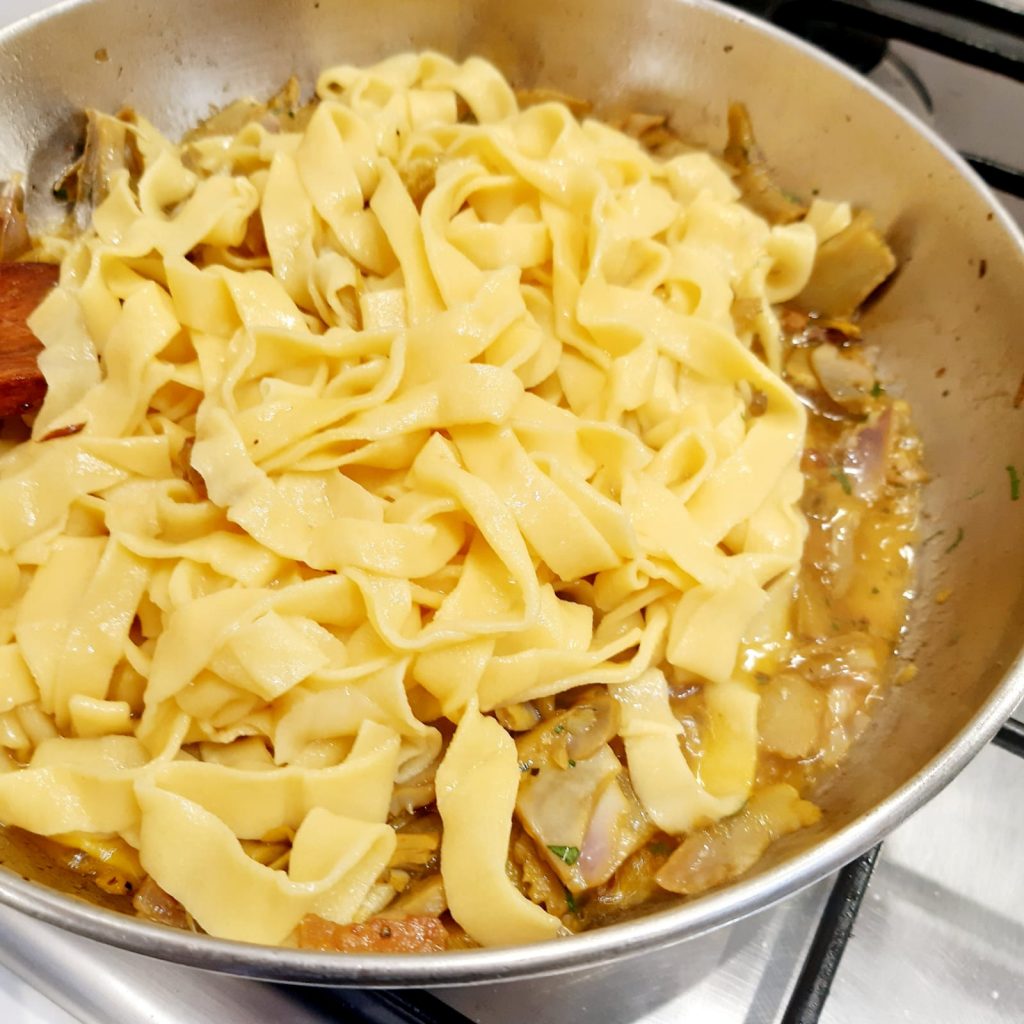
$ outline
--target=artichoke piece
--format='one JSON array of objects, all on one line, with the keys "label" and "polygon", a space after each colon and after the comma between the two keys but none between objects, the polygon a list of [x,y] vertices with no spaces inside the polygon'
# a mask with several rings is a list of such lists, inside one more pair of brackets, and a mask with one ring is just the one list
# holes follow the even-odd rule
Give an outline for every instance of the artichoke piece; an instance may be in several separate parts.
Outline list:
[{"label": "artichoke piece", "polygon": [[589,101],[555,89],[541,87],[516,89],[516,98],[520,108],[522,109],[546,103],[560,103],[567,107],[576,118],[581,119],[590,114],[592,110],[592,105]]},{"label": "artichoke piece", "polygon": [[542,906],[554,916],[561,917],[569,912],[570,907],[566,889],[547,858],[542,856],[533,839],[517,823],[513,829],[510,845],[507,872],[522,893],[535,904]]},{"label": "artichoke piece", "polygon": [[782,190],[772,179],[763,154],[754,136],[749,113],[744,104],[732,103],[728,111],[728,140],[723,154],[725,160],[735,171],[735,183],[740,190],[746,203],[757,213],[773,224],[788,224],[803,218],[810,207]]},{"label": "artichoke piece", "polygon": [[184,145],[204,138],[235,135],[248,124],[260,120],[267,112],[267,105],[251,98],[243,98],[235,101],[216,111],[184,135],[182,140]]},{"label": "artichoke piece", "polygon": [[19,179],[8,182],[0,182],[0,262],[8,262],[16,260],[30,249],[31,243],[24,207],[24,189]]},{"label": "artichoke piece", "polygon": [[187,144],[204,138],[237,135],[243,128],[252,123],[259,123],[269,132],[295,132],[304,130],[316,106],[315,102],[301,105],[301,87],[297,78],[292,75],[275,95],[264,103],[251,98],[239,99],[214,112],[184,136],[183,142]]},{"label": "artichoke piece", "polygon": [[893,272],[897,264],[895,256],[874,224],[874,217],[866,211],[859,211],[847,228],[822,244],[819,249],[810,279],[794,304],[806,311],[837,319],[850,317]]},{"label": "artichoke piece", "polygon": [[688,151],[690,147],[681,139],[669,125],[669,117],[664,114],[650,114],[642,112],[633,112],[622,118],[612,122],[613,126],[639,142],[650,152],[665,160]]},{"label": "artichoke piece", "polygon": [[91,222],[93,212],[109,194],[112,181],[116,172],[127,169],[134,184],[142,173],[142,159],[138,149],[134,129],[137,114],[130,108],[124,108],[113,116],[90,109],[86,111],[86,124],[82,156],[65,171],[54,185],[53,194],[56,199],[73,204],[76,226],[83,232]]},{"label": "artichoke piece", "polygon": [[441,874],[435,873],[426,876],[410,884],[404,892],[381,913],[383,918],[415,916],[427,916],[438,917],[448,909]]}]

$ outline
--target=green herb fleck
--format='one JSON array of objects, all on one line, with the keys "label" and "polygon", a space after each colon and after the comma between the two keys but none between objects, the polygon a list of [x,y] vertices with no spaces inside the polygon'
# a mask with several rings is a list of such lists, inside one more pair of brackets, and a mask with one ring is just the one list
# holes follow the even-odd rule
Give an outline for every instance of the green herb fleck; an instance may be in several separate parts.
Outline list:
[{"label": "green herb fleck", "polygon": [[878,398],[885,394],[885,389],[880,382],[876,380],[873,385],[870,392],[871,397]]},{"label": "green herb fleck", "polygon": [[658,841],[654,841],[649,844],[649,849],[655,856],[666,856],[670,854],[672,850],[671,846],[667,843]]},{"label": "green herb fleck", "polygon": [[853,490],[850,478],[840,466],[833,466],[830,471],[832,476],[836,479],[845,494],[851,495]]},{"label": "green herb fleck", "polygon": [[569,767],[573,768],[576,767],[577,762],[573,759],[569,759],[568,762]]},{"label": "green herb fleck", "polygon": [[563,886],[565,897],[569,912],[575,915],[578,913],[578,906],[572,892],[567,888]]},{"label": "green herb fleck", "polygon": [[558,723],[553,729],[553,735],[559,735],[565,731],[565,727],[564,723]]},{"label": "green herb fleck", "polygon": [[548,845],[548,849],[560,860],[568,866],[574,865],[580,856],[580,849],[574,846],[566,846]]},{"label": "green herb fleck", "polygon": [[1009,476],[1010,486],[1010,494],[1012,502],[1020,500],[1021,481],[1017,470],[1015,466],[1011,464],[1006,466],[1006,470]]},{"label": "green herb fleck", "polygon": [[946,548],[945,553],[948,554],[953,552],[961,543],[964,538],[965,533],[964,529],[961,525],[958,529],[956,536],[953,542]]}]

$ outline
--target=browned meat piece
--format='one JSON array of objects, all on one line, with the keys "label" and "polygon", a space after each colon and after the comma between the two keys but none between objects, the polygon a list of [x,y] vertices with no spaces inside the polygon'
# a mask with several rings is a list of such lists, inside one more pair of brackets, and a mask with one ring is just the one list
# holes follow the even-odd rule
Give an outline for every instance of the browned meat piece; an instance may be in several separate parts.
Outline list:
[{"label": "browned meat piece", "polygon": [[362,924],[340,925],[311,914],[303,918],[298,927],[298,945],[303,949],[357,953],[427,953],[444,951],[447,947],[447,931],[439,919],[428,916],[410,916],[403,918],[374,918]]}]

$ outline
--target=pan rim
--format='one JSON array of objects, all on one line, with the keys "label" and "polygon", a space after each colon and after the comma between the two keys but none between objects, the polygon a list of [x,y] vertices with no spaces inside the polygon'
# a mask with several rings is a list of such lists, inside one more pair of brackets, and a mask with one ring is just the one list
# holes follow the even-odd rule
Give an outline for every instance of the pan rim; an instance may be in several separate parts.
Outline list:
[{"label": "pan rim", "polygon": [[[957,735],[909,780],[858,819],[776,867],[695,900],[630,921],[547,943],[422,955],[318,953],[225,940],[172,929],[104,910],[4,871],[0,873],[0,903],[38,919],[95,940],[141,954],[220,973],[305,984],[341,984],[374,987],[469,985],[561,973],[639,955],[647,950],[689,940],[760,911],[817,882],[868,849],[951,782],[992,737],[1024,696],[1024,652],[1021,648],[988,697]],[[984,202],[1020,255],[1024,258],[1024,234],[976,172],[932,129],[867,80],[823,51],[758,18],[713,0],[663,0],[674,4],[705,12],[798,51],[884,105],[945,160]],[[66,0],[0,30],[0,48],[39,26],[94,4],[96,0]]]}]

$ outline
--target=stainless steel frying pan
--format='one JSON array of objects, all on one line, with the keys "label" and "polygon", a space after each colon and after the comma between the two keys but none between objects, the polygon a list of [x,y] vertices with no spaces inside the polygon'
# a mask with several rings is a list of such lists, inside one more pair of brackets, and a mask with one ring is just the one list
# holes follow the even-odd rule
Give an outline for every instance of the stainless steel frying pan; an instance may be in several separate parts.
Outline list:
[{"label": "stainless steel frying pan", "polygon": [[791,38],[707,0],[173,0],[75,0],[0,34],[0,177],[25,169],[34,188],[29,207],[37,223],[52,215],[47,192],[77,135],[75,114],[87,105],[111,110],[130,102],[170,133],[181,132],[214,105],[240,94],[267,94],[294,71],[310,83],[317,69],[333,61],[367,62],[404,49],[433,47],[459,57],[477,53],[493,59],[517,85],[544,84],[595,100],[600,110],[666,111],[686,138],[721,149],[725,107],[731,99],[745,100],[780,180],[799,191],[852,200],[875,211],[902,262],[898,276],[865,318],[870,337],[881,349],[883,371],[912,402],[934,480],[927,489],[919,587],[908,638],[920,671],[915,681],[894,691],[843,765],[814,796],[826,811],[821,824],[777,843],[753,873],[727,889],[619,925],[544,945],[414,957],[316,954],[219,941],[133,920],[51,867],[34,862],[11,836],[0,832],[0,888],[0,902],[116,946],[217,971],[293,981],[387,986],[468,983],[575,969],[696,936],[768,905],[818,880],[872,845],[955,777],[1024,695],[1024,500],[1013,501],[1006,466],[1024,463],[1024,412],[1012,403],[1024,370],[1024,240],[975,175],[934,135],[845,68]]}]

